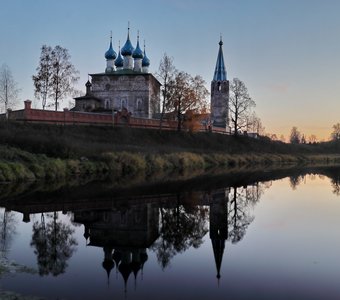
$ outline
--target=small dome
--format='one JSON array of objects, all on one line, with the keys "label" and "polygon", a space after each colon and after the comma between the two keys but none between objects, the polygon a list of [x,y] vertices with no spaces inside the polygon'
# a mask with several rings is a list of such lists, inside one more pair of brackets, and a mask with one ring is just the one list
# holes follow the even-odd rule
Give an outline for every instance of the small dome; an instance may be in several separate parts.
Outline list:
[{"label": "small dome", "polygon": [[116,52],[113,50],[112,43],[112,39],[111,39],[109,48],[105,53],[105,58],[108,60],[114,60],[117,56]]},{"label": "small dome", "polygon": [[137,40],[137,45],[134,51],[133,52],[132,56],[133,58],[142,59],[144,57],[143,52],[140,47],[139,44],[139,36]]},{"label": "small dome", "polygon": [[87,87],[91,87],[92,85],[90,81],[88,80],[85,85]]},{"label": "small dome", "polygon": [[118,56],[115,61],[115,66],[118,68],[123,67],[123,65],[124,61],[122,56],[121,55],[121,51],[119,51]]},{"label": "small dome", "polygon": [[149,67],[150,65],[150,60],[146,55],[145,48],[144,51],[144,57],[142,61],[142,67]]},{"label": "small dome", "polygon": [[124,56],[131,56],[134,50],[134,47],[133,47],[129,37],[129,31],[128,33],[127,40],[125,44],[124,45],[121,50],[121,54]]}]

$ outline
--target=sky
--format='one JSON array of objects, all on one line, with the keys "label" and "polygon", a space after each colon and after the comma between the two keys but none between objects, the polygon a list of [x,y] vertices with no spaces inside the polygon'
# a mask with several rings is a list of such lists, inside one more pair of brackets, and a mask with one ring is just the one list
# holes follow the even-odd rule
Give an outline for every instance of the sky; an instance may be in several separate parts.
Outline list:
[{"label": "sky", "polygon": [[[292,127],[297,126],[300,132],[308,136],[315,134],[319,140],[327,140],[332,130],[332,126],[340,121],[340,0],[158,0],[121,1],[109,0],[0,0],[0,65],[4,63],[9,66],[16,81],[21,89],[20,100],[32,99],[35,107],[40,108],[39,102],[34,100],[34,91],[32,79],[38,65],[41,45],[46,44],[51,46],[60,45],[69,50],[72,62],[79,72],[80,80],[76,87],[85,93],[85,84],[89,73],[104,72],[106,64],[104,54],[109,45],[110,32],[112,29],[114,50],[118,53],[118,40],[123,45],[126,41],[128,22],[130,22],[130,37],[135,46],[138,29],[141,41],[146,40],[147,54],[151,61],[150,72],[156,72],[164,52],[173,57],[176,68],[192,75],[201,75],[206,82],[209,91],[215,67],[218,50],[218,44],[221,34],[223,39],[223,49],[228,79],[238,78],[244,82],[250,95],[256,103],[255,111],[260,118],[267,132],[288,137]],[[63,101],[64,107],[68,106],[72,98]]]}]

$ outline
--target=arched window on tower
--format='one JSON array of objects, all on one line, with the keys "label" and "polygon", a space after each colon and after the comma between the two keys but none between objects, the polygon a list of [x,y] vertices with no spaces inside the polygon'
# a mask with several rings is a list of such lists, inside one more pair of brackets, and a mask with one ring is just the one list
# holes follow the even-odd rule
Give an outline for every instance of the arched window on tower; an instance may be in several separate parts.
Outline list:
[{"label": "arched window on tower", "polygon": [[127,109],[127,107],[126,98],[122,98],[121,101],[121,109],[125,109],[123,108]]},{"label": "arched window on tower", "polygon": [[218,91],[221,91],[221,82],[219,80],[217,86],[218,87]]},{"label": "arched window on tower", "polygon": [[138,111],[142,111],[142,99],[141,98],[137,98],[136,106],[137,110]]},{"label": "arched window on tower", "polygon": [[109,109],[109,100],[106,100],[105,103],[105,109]]}]

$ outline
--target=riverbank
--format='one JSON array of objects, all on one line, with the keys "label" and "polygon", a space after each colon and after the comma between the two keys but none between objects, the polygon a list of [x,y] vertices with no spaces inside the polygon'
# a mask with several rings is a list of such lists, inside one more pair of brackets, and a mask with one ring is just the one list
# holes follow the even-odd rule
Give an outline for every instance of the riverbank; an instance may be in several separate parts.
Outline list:
[{"label": "riverbank", "polygon": [[105,152],[93,158],[81,157],[78,159],[68,159],[49,157],[43,154],[34,154],[17,148],[6,146],[0,146],[0,182],[30,181],[41,180],[52,181],[59,180],[63,180],[76,177],[80,179],[90,177],[97,180],[109,177],[116,179],[130,178],[138,175],[146,179],[157,174],[163,174],[163,177],[169,175],[176,177],[185,173],[194,172],[201,174],[212,169],[219,169],[225,172],[246,169],[251,169],[268,166],[274,166],[277,168],[288,166],[293,167],[313,165],[321,166],[326,165],[340,164],[340,155],[336,154],[300,154],[296,155],[288,154],[262,154],[258,153],[250,154],[202,153],[185,152],[163,153],[151,153],[128,152],[124,151],[120,152]]},{"label": "riverbank", "polygon": [[178,176],[184,173],[196,172],[201,173],[217,168],[227,171],[235,169],[250,169],[255,167],[273,165],[277,167],[289,165],[293,166],[312,165],[327,165],[340,163],[340,143],[327,143],[295,145],[272,141],[267,138],[256,139],[244,136],[237,137],[206,132],[195,133],[123,128],[115,128],[88,126],[63,126],[34,124],[0,123],[0,182],[30,181],[41,180],[53,181],[71,178],[86,178],[101,179],[109,176],[114,179],[128,178],[138,175],[146,179],[161,173],[165,176]]}]

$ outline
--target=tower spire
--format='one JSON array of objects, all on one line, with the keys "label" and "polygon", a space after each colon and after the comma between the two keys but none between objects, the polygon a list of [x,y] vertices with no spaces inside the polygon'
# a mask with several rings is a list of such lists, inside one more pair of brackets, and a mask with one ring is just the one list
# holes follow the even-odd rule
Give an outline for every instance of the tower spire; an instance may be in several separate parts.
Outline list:
[{"label": "tower spire", "polygon": [[220,35],[219,50],[214,74],[213,81],[223,81],[227,80],[227,75],[224,62],[223,52],[222,47],[223,43],[222,39],[222,35]]}]

